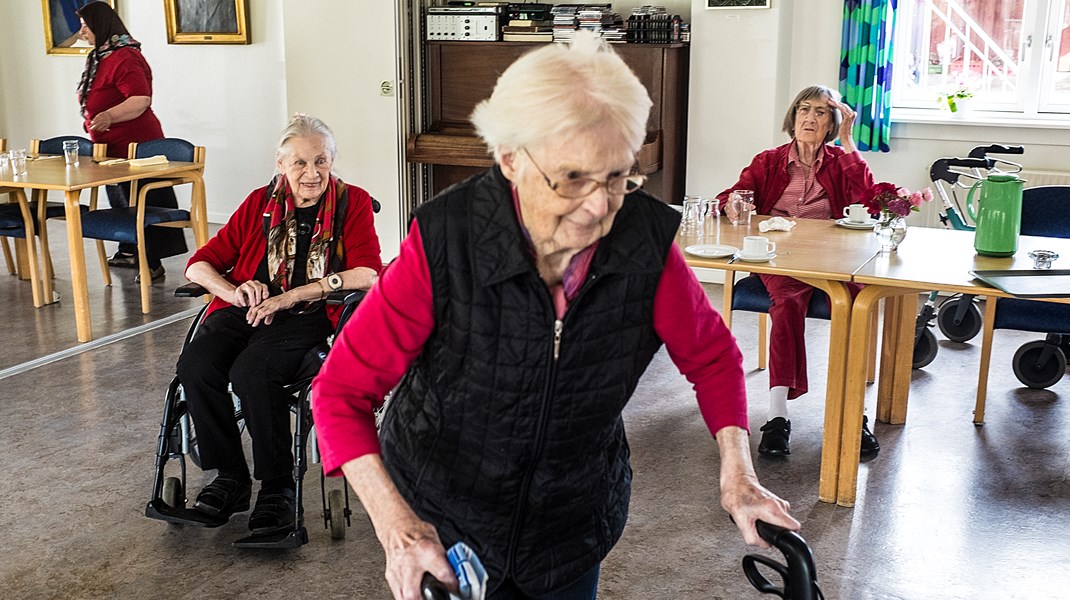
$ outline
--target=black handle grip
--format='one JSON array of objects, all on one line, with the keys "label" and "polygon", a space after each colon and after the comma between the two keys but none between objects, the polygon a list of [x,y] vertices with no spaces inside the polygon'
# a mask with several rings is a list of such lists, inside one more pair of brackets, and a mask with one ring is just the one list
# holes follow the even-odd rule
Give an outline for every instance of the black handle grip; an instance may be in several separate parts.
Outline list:
[{"label": "black handle grip", "polygon": [[450,595],[448,590],[444,584],[443,584],[429,572],[425,572],[422,579],[421,588],[421,595],[424,600],[450,600]]},{"label": "black handle grip", "polygon": [[977,146],[972,149],[968,155],[972,158],[982,158],[989,154],[1012,154],[1019,155],[1024,154],[1024,146],[1008,146],[1000,144],[993,144],[985,146]]},{"label": "black handle grip", "polygon": [[180,297],[193,298],[202,296],[208,293],[207,289],[196,283],[189,283],[176,288],[174,293],[175,297]]},{"label": "black handle grip", "polygon": [[[955,184],[963,173],[950,169],[953,167],[974,168],[978,169],[991,170],[994,166],[997,159],[991,158],[956,158],[952,157],[938,159],[931,165],[930,172],[930,180],[934,182],[940,181],[944,181],[950,184]],[[967,175],[973,177],[973,175]]]},{"label": "black handle grip", "polygon": [[[817,583],[815,567],[811,550],[805,540],[796,532],[758,520],[756,524],[756,529],[760,537],[781,552],[785,557],[788,565],[783,565],[765,557],[750,555],[744,558],[744,570],[752,584],[762,593],[774,593],[787,600],[819,600],[822,596]],[[768,566],[780,574],[784,582],[783,588],[775,587],[757,571],[756,562]]]}]

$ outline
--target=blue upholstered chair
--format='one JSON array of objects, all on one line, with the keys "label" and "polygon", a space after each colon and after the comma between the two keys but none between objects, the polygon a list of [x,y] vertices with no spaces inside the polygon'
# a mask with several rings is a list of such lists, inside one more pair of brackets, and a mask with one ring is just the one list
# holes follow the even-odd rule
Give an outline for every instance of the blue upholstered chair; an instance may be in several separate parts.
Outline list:
[{"label": "blue upholstered chair", "polygon": [[[974,424],[983,425],[988,375],[994,329],[1007,329],[1049,334],[1046,339],[1026,343],[1014,354],[1013,367],[1015,374],[1022,383],[1030,387],[1041,389],[1056,384],[1065,373],[1067,365],[1066,349],[1070,340],[1070,305],[1013,298],[988,298],[986,302],[980,370],[974,416]],[[1064,238],[1070,238],[1070,186],[1041,186],[1024,189],[1020,234]],[[1070,260],[1070,256],[1062,256],[1063,264]]]},{"label": "blue upholstered chair", "polygon": [[[191,228],[196,232],[190,212],[184,209],[147,206],[145,201],[148,191],[184,184],[193,184],[197,180],[187,175],[153,180],[140,185],[136,181],[132,183],[130,195],[131,205],[126,208],[113,208],[90,211],[82,217],[83,237],[97,239],[100,248],[103,240],[137,244],[138,250],[142,311],[147,315],[151,307],[150,287],[152,283],[146,253],[145,228],[153,226]],[[170,161],[199,163],[202,174],[205,157],[205,148],[177,138],[163,138],[147,142],[130,144],[128,157],[132,159],[163,155]],[[106,260],[102,260],[105,281],[110,284],[110,271]],[[207,240],[196,239],[197,247],[203,245]],[[194,186],[195,194],[201,186]]]},{"label": "blue upholstered chair", "polygon": [[[723,317],[727,325],[731,328],[731,312],[738,310],[758,313],[758,348],[757,367],[764,370],[767,366],[768,348],[768,314],[771,303],[769,294],[759,276],[752,274],[730,285],[725,286],[724,306],[731,306],[730,310],[725,311]],[[807,312],[807,318],[830,320],[831,312],[827,294],[819,289],[815,289],[810,301]],[[869,353],[868,381],[873,382],[875,373],[876,345],[874,344]],[[726,272],[726,277],[734,277],[734,272]]]}]

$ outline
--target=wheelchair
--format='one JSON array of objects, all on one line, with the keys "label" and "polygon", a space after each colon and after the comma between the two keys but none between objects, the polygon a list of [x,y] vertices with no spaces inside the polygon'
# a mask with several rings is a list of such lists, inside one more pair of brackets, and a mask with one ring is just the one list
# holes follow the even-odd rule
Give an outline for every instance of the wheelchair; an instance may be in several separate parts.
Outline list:
[{"label": "wheelchair", "polygon": [[[176,375],[171,381],[166,394],[157,447],[151,498],[144,509],[146,517],[175,524],[214,528],[225,524],[230,519],[210,516],[187,507],[186,459],[199,467],[200,461],[196,436],[188,410],[181,382]],[[311,349],[305,357],[298,378],[284,389],[294,397],[289,408],[295,419],[293,438],[295,497],[295,518],[292,528],[267,534],[251,535],[233,542],[235,547],[274,549],[296,548],[308,542],[308,535],[303,523],[302,505],[303,481],[308,461],[306,446],[311,440],[311,462],[320,463],[309,399],[312,381],[325,359],[333,337]],[[342,489],[326,490],[326,475],[320,470],[320,485],[324,527],[330,530],[331,539],[343,539],[351,517],[349,486],[343,477]],[[328,296],[327,303],[344,306],[334,335],[339,332],[364,296],[365,291],[337,291]],[[175,295],[179,297],[200,297],[208,291],[196,284],[187,284],[177,289]],[[183,350],[198,333],[208,304],[201,310],[186,334],[183,344]],[[239,429],[245,430],[239,398],[235,397],[235,418],[239,423]],[[178,462],[177,476],[170,474],[167,465],[173,458]]]}]

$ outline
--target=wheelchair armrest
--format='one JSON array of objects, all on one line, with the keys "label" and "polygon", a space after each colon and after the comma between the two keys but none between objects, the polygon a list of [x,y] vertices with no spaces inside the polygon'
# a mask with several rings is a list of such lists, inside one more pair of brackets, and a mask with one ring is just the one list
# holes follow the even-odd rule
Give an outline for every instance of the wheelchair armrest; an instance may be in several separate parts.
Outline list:
[{"label": "wheelchair armrest", "polygon": [[195,283],[189,283],[176,288],[174,293],[175,297],[194,298],[202,296],[209,293],[208,290],[199,284]]},{"label": "wheelchair armrest", "polygon": [[326,299],[327,305],[342,305],[346,307],[360,302],[366,294],[366,290],[337,290],[329,293]]}]

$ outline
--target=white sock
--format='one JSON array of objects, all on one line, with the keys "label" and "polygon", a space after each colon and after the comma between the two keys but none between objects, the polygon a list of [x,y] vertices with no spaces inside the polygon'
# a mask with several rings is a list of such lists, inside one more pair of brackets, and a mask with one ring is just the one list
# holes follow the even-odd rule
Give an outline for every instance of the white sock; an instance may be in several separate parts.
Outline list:
[{"label": "white sock", "polygon": [[777,417],[788,418],[787,399],[789,388],[786,386],[775,386],[770,388],[769,405],[767,417],[767,421],[770,421]]}]

